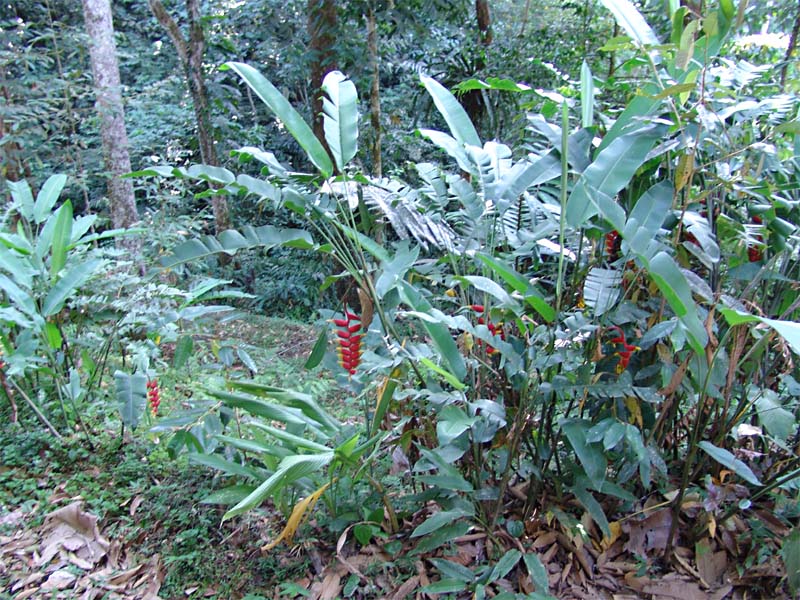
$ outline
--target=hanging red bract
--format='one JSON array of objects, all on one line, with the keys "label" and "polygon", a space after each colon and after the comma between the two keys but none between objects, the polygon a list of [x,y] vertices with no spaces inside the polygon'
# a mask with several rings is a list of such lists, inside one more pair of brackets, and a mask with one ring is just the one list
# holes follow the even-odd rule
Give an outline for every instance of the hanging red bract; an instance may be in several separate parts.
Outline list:
[{"label": "hanging red bract", "polygon": [[157,380],[147,380],[147,399],[151,414],[156,418],[160,404],[160,393]]},{"label": "hanging red bract", "polygon": [[340,365],[351,375],[355,374],[357,368],[360,363],[361,349],[361,318],[357,315],[352,313],[345,308],[344,312],[345,318],[343,319],[336,318],[332,320],[338,329],[336,330],[338,344],[337,353]]},{"label": "hanging red bract", "polygon": [[[499,335],[500,339],[505,341],[505,334],[502,323],[493,323],[487,320],[483,315],[485,311],[485,306],[476,304],[469,307],[476,313],[480,315],[477,320],[477,324],[481,325],[485,324],[492,335]],[[486,344],[486,352],[489,356],[499,351],[489,344]],[[477,341],[479,347],[483,345],[482,339]]]},{"label": "hanging red bract", "polygon": [[617,331],[617,336],[611,339],[610,342],[614,344],[622,344],[623,349],[616,352],[615,355],[619,357],[619,361],[616,367],[616,371],[619,375],[628,368],[632,353],[640,349],[638,347],[627,343],[625,334],[619,326],[612,326],[608,329]]}]

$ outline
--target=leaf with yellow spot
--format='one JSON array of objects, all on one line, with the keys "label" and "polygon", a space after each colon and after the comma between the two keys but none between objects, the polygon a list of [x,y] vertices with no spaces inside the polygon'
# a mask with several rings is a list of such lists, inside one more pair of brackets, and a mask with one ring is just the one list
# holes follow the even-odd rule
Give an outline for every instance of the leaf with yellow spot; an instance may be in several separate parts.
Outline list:
[{"label": "leaf with yellow spot", "polygon": [[639,400],[633,396],[627,396],[624,401],[629,413],[629,421],[638,426],[641,430],[643,427],[643,417]]},{"label": "leaf with yellow spot", "polygon": [[284,540],[289,544],[292,542],[295,533],[304,520],[307,514],[314,506],[320,497],[326,490],[330,486],[330,482],[325,484],[313,493],[297,503],[294,507],[285,527],[277,538],[268,544],[261,548],[265,552],[272,549]]}]

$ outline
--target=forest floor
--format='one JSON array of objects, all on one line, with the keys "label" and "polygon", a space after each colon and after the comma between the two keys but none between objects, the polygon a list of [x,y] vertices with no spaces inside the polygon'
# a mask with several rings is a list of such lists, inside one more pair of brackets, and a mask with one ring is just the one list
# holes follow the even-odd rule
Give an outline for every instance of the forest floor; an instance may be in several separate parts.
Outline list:
[{"label": "forest floor", "polygon": [[[747,517],[735,516],[717,525],[707,498],[688,497],[681,512],[673,561],[667,566],[660,561],[673,520],[668,497],[656,494],[643,500],[638,511],[614,517],[611,538],[604,537],[568,496],[543,498],[541,511],[522,521],[519,499],[526,497],[523,484],[513,488],[502,523],[523,522],[522,529],[500,526],[492,533],[472,528],[432,548],[428,538],[411,538],[408,534],[430,515],[431,505],[401,516],[401,534],[378,534],[362,545],[351,527],[339,531],[323,511],[318,509],[296,535],[294,546],[281,545],[269,552],[261,550],[283,528],[284,516],[269,505],[223,523],[224,507],[202,502],[225,482],[207,468],[169,457],[163,441],[139,431],[122,436],[116,427],[97,426],[90,448],[85,436],[77,433],[61,442],[31,423],[6,425],[0,434],[0,598],[19,600],[30,598],[230,599],[471,598],[482,581],[491,581],[486,598],[507,591],[536,598],[545,577],[551,594],[558,598],[633,600],[640,599],[785,598],[779,543],[790,531],[775,514],[783,508],[773,500],[751,508]],[[262,356],[274,385],[290,387],[314,341],[314,332],[307,326],[275,319],[227,328],[225,335],[269,350]],[[316,385],[327,392],[321,400],[341,414],[356,411],[330,386]],[[534,577],[519,556],[535,553],[546,570]],[[727,481],[717,485],[718,501],[736,496],[737,486]]]}]

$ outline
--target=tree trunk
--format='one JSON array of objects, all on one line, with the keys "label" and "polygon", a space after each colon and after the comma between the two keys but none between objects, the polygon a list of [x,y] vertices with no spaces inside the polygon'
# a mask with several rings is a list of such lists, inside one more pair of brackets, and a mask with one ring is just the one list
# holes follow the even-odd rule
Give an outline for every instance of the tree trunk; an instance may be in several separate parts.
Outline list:
[{"label": "tree trunk", "polygon": [[[155,17],[166,31],[176,50],[184,71],[192,100],[195,116],[201,160],[205,165],[220,166],[214,143],[208,98],[203,69],[203,59],[205,42],[199,5],[199,0],[186,0],[186,6],[189,19],[189,37],[187,42],[178,25],[168,13],[160,0],[149,0],[149,6]],[[226,198],[221,196],[212,196],[212,207],[214,215],[216,232],[219,233],[230,228],[230,218]]]},{"label": "tree trunk", "polygon": [[367,17],[367,39],[369,58],[372,74],[372,79],[370,91],[370,114],[373,136],[372,153],[373,175],[378,178],[382,177],[381,139],[382,135],[380,120],[381,115],[380,96],[380,73],[378,49],[378,39],[376,18],[372,5],[370,5]]},{"label": "tree trunk", "polygon": [[[128,149],[129,145],[125,125],[119,70],[116,52],[110,0],[83,0],[83,8],[86,31],[90,40],[89,47],[97,109],[100,120],[100,130],[105,164],[110,176],[108,191],[112,224],[116,228],[127,228],[139,221],[132,181],[120,176],[132,170]],[[136,253],[141,249],[141,241],[134,237],[119,238],[118,244]]]},{"label": "tree trunk", "polygon": [[484,46],[491,44],[493,37],[488,0],[476,0],[475,4],[479,35],[479,42]]},{"label": "tree trunk", "polygon": [[311,76],[313,127],[314,133],[327,150],[329,150],[325,140],[322,114],[323,106],[321,91],[322,82],[326,74],[336,69],[336,59],[333,47],[335,40],[335,30],[337,22],[337,9],[335,0],[308,0],[307,9],[307,28],[310,40]]},{"label": "tree trunk", "polygon": [[[485,53],[493,38],[493,33],[491,27],[491,19],[488,0],[475,0],[475,8],[479,42],[474,65],[475,76],[486,66]],[[462,102],[466,111],[476,128],[480,131],[480,122],[485,111],[485,96],[481,90],[471,90],[464,94]]]}]

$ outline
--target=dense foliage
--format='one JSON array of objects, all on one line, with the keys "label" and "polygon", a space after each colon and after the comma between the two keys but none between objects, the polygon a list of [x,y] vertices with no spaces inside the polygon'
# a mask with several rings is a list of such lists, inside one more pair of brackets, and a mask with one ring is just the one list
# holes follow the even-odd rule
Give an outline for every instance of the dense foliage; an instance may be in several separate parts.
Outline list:
[{"label": "dense foliage", "polygon": [[[797,298],[800,147],[797,65],[791,61],[800,15],[779,3],[755,7],[726,0],[701,9],[689,3],[573,2],[495,3],[490,29],[461,2],[342,2],[337,10],[336,65],[323,80],[323,137],[314,134],[308,74],[315,57],[303,52],[313,3],[203,3],[208,86],[221,165],[200,165],[189,98],[166,40],[140,2],[119,3],[117,19],[138,192],[144,211],[141,228],[122,232],[103,226],[102,170],[80,42],[80,22],[54,20],[55,4],[21,3],[3,31],[1,140],[8,197],[0,234],[2,385],[12,422],[36,419],[58,439],[77,430],[91,448],[104,421],[165,444],[170,457],[214,470],[223,484],[205,501],[225,506],[223,523],[274,505],[286,525],[261,551],[291,542],[319,502],[325,516],[316,521],[350,572],[344,595],[376,598],[387,593],[346,560],[344,543],[396,557],[407,551],[431,564],[434,582],[415,574],[428,593],[480,598],[568,597],[577,581],[593,594],[605,563],[633,564],[614,573],[630,591],[658,596],[671,584],[720,594],[800,590],[798,418],[800,333]],[[318,336],[303,365],[311,377],[265,369],[256,346],[223,334],[242,317],[241,309],[314,320]],[[367,13],[379,24],[382,152],[386,177],[375,177],[374,91],[366,41]],[[208,200],[224,195],[232,208],[234,228],[214,235]],[[141,258],[103,243],[125,235],[143,236]],[[539,550],[550,533],[579,579]],[[485,539],[476,560],[458,553],[472,541]],[[281,337],[266,344],[289,352],[292,343]],[[60,201],[64,188],[83,201]],[[102,408],[111,398],[119,413]]]}]

